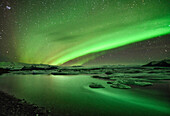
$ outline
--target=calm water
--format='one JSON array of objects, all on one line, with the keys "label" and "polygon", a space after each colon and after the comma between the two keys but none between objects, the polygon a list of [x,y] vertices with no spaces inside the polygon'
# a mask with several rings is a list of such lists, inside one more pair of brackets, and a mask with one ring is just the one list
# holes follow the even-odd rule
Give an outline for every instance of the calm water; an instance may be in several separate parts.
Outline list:
[{"label": "calm water", "polygon": [[[56,114],[61,115],[77,115],[81,116],[82,115],[112,115],[138,115],[142,116],[147,115],[170,115],[170,102],[169,98],[165,92],[160,89],[152,89],[155,88],[160,88],[155,83],[153,87],[143,88],[134,88],[126,90],[112,88],[106,83],[107,81],[92,78],[87,75],[68,76],[36,75],[4,75],[0,77],[0,89],[21,99],[25,99],[29,102],[42,106],[46,107]],[[99,89],[93,89],[87,86],[92,82],[96,82],[102,84],[107,88]],[[170,86],[169,82],[166,86]]]}]

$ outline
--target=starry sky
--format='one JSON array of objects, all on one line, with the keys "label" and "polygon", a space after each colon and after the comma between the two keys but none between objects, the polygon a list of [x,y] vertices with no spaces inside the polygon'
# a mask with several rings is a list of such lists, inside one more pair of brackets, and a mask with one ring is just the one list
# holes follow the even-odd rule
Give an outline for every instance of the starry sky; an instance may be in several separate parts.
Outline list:
[{"label": "starry sky", "polygon": [[127,65],[132,64],[143,64],[155,60],[170,59],[170,1],[168,0],[0,0],[0,61],[8,61],[28,63],[39,63],[57,65],[106,65],[123,64]]}]

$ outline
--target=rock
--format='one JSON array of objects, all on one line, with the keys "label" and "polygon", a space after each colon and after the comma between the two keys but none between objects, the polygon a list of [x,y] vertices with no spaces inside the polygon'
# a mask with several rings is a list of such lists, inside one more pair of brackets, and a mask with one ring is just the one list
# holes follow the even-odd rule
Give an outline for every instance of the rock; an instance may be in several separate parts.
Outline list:
[{"label": "rock", "polygon": [[18,70],[19,68],[19,70],[23,68],[23,63],[9,62],[0,62],[0,68],[12,70]]},{"label": "rock", "polygon": [[154,77],[156,78],[151,78],[148,80],[170,80],[170,77],[156,77],[158,78]]},{"label": "rock", "polygon": [[15,74],[24,75],[33,74],[32,71],[10,71],[11,74]]},{"label": "rock", "polygon": [[47,70],[58,69],[58,66],[53,66],[45,64],[30,64],[32,65],[28,64],[27,65],[23,65],[25,66],[21,69],[24,70]]},{"label": "rock", "polygon": [[[117,79],[117,80],[112,82],[113,85],[125,85],[129,86],[130,85],[143,86],[149,86],[153,85],[153,84],[149,82],[145,82],[137,81],[134,79]],[[110,83],[111,83],[111,82],[110,81]]]},{"label": "rock", "polygon": [[142,66],[146,67],[151,67],[155,66],[164,67],[170,67],[170,60],[164,60],[160,61],[153,61],[145,65]]},{"label": "rock", "polygon": [[113,77],[109,76],[92,76],[93,78],[104,79],[109,79]]},{"label": "rock", "polygon": [[19,116],[33,116],[37,114],[36,111],[39,111],[37,112],[44,116],[50,115],[50,113],[46,108],[42,107],[34,107],[36,106],[27,102],[23,99],[23,100],[15,98],[16,97],[7,94],[0,91],[0,111],[1,109],[0,115],[4,114],[2,115],[7,116],[14,116],[12,115]]},{"label": "rock", "polygon": [[107,84],[112,84],[114,82],[107,82]]},{"label": "rock", "polygon": [[108,75],[114,74],[112,72],[109,71],[107,72],[104,73]]},{"label": "rock", "polygon": [[10,62],[0,62],[0,68],[5,69],[7,69],[13,71],[28,70],[47,70],[58,69],[58,66],[51,65],[45,64],[28,64],[24,63]]},{"label": "rock", "polygon": [[88,86],[91,88],[105,88],[103,85],[95,83],[92,83]]},{"label": "rock", "polygon": [[118,84],[114,83],[109,87],[115,88],[126,89],[130,89],[131,87],[130,86],[118,83],[116,83]]},{"label": "rock", "polygon": [[135,80],[131,79],[125,79],[123,80],[122,78],[121,80],[117,80],[118,83],[129,85],[134,85],[135,84]]},{"label": "rock", "polygon": [[0,68],[0,75],[4,73],[8,73],[8,70],[6,69]]},{"label": "rock", "polygon": [[134,85],[141,86],[149,86],[154,85],[152,83],[148,82],[135,82]]},{"label": "rock", "polygon": [[77,68],[82,67],[84,66],[79,65],[75,65],[77,66],[71,66],[73,67],[77,67],[75,68],[79,67]]}]

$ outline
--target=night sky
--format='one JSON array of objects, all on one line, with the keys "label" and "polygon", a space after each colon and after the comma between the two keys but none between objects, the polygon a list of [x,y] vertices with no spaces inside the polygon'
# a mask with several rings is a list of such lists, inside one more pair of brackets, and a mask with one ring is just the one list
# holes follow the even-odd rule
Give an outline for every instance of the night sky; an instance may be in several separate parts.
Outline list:
[{"label": "night sky", "polygon": [[0,0],[0,61],[8,61],[28,63],[39,63],[59,65],[102,65],[127,64],[125,65],[134,64],[141,64],[156,60],[169,59],[170,57],[170,0]]}]

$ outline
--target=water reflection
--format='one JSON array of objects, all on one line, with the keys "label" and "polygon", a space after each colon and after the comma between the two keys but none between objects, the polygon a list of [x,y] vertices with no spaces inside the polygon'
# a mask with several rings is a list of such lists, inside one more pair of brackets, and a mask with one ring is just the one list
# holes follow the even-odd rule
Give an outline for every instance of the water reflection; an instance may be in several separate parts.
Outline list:
[{"label": "water reflection", "polygon": [[[133,115],[131,114],[140,115],[166,115],[170,114],[169,108],[170,106],[170,102],[163,100],[164,98],[163,94],[158,91],[148,90],[139,91],[136,89],[125,90],[119,89],[110,88],[105,81],[97,79],[92,78],[86,75],[67,76],[35,75],[5,75],[0,77],[0,89],[19,98],[25,99],[30,102],[37,104],[41,106],[45,106],[50,109],[57,114],[68,115]],[[92,89],[87,86],[92,82],[100,83],[106,87],[102,89]]]}]

